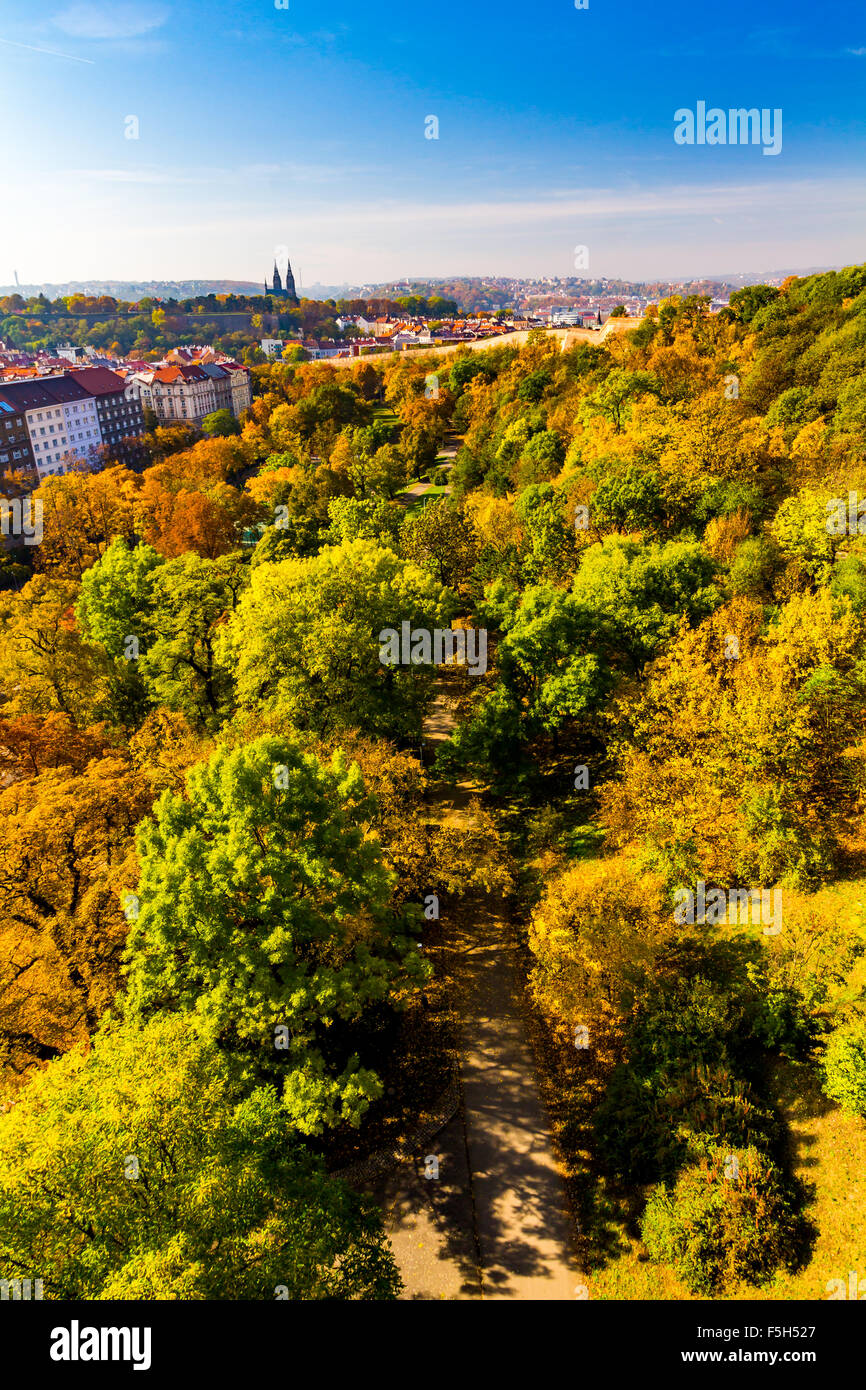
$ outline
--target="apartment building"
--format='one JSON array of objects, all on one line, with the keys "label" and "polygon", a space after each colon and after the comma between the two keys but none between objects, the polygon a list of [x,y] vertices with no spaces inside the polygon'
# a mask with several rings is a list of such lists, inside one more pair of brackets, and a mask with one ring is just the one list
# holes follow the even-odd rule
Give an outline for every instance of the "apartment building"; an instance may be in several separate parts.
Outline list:
[{"label": "apartment building", "polygon": [[146,431],[141,402],[133,384],[106,367],[97,366],[73,370],[67,374],[94,399],[102,439],[108,461],[129,464],[133,463],[137,456],[135,441]]},{"label": "apartment building", "polygon": [[143,406],[151,409],[161,424],[188,423],[200,427],[204,418],[219,409],[228,409],[235,417],[250,406],[252,397],[248,369],[230,362],[208,362],[158,367],[133,374],[131,383]]},{"label": "apartment building", "polygon": [[28,430],[24,411],[13,401],[7,399],[0,387],[0,476],[13,472],[32,472],[35,468]]},{"label": "apartment building", "polygon": [[75,382],[63,377],[47,377],[34,380],[4,383],[0,389],[0,398],[25,419],[33,459],[40,481],[49,476],[62,473],[75,464],[98,466],[102,457],[102,441],[95,401]]}]

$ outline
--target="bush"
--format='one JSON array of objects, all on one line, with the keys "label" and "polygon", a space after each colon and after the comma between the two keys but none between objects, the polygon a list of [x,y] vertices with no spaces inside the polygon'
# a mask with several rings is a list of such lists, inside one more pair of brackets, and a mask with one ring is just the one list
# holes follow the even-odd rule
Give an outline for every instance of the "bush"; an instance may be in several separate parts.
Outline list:
[{"label": "bush", "polygon": [[[673,1187],[661,1185],[652,1192],[642,1222],[642,1236],[651,1258],[671,1264],[693,1294],[716,1295],[738,1280],[761,1284],[780,1266],[795,1266],[803,1228],[801,1220],[792,1210],[790,1198],[784,1191],[782,1176],[770,1159],[752,1147],[734,1153],[719,1146],[700,1163],[686,1169]],[[739,1171],[732,1168],[735,1157]]]},{"label": "bush", "polygon": [[729,578],[731,592],[738,596],[752,596],[760,598],[769,594],[774,576],[780,567],[778,548],[766,537],[748,537],[738,546],[730,567]]},{"label": "bush", "polygon": [[721,1144],[738,1151],[751,1146],[767,1147],[776,1138],[777,1128],[771,1113],[757,1105],[748,1084],[734,1077],[726,1067],[685,1066],[642,1078],[624,1064],[615,1071],[604,1099],[594,1115],[594,1128],[607,1168],[624,1182],[639,1183],[672,1177],[687,1163],[699,1161]]},{"label": "bush", "polygon": [[838,1027],[829,1037],[822,1063],[824,1090],[828,1097],[837,1102],[849,1112],[866,1118],[866,1019],[859,1019],[854,1022]]}]

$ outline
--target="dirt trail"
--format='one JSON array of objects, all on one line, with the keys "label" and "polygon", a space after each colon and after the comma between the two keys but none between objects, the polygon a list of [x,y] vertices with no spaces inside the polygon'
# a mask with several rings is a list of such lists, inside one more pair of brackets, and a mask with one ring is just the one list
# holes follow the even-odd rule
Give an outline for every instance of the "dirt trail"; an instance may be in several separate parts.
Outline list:
[{"label": "dirt trail", "polygon": [[[455,961],[461,1031],[460,1059],[463,1099],[461,1112],[430,1145],[439,1161],[439,1179],[425,1177],[427,1155],[419,1156],[413,1172],[406,1167],[389,1177],[382,1192],[391,1242],[405,1283],[407,1298],[573,1300],[582,1280],[573,1257],[563,1181],[555,1159],[548,1122],[537,1089],[534,1064],[523,1021],[518,948],[501,903],[491,895],[478,895],[447,929]],[[468,782],[456,787],[432,786],[430,810],[446,824],[471,824],[469,804],[475,788]],[[425,742],[429,751],[449,737],[455,719],[447,695],[439,693],[424,724]]]}]

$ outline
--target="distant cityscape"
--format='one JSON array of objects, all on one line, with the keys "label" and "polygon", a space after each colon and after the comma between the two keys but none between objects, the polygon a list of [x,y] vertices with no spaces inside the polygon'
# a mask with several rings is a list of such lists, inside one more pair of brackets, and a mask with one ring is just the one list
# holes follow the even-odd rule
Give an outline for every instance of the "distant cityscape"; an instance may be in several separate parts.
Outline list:
[{"label": "distant cityscape", "polygon": [[[281,270],[275,262],[270,283],[258,286],[234,281],[136,284],[110,281],[36,287],[18,284],[0,298],[0,474],[35,480],[74,469],[103,467],[109,461],[135,465],[144,431],[159,424],[188,424],[200,430],[207,417],[221,411],[235,423],[252,402],[251,367],[263,362],[334,359],[486,341],[535,328],[600,329],[613,314],[639,319],[650,305],[672,295],[701,295],[710,312],[718,312],[749,279],[641,282],[570,277],[409,280],[350,287],[313,287],[329,297],[299,296],[290,262]],[[786,271],[763,278],[765,284],[782,284]],[[198,291],[189,298],[175,297],[190,289]]]}]

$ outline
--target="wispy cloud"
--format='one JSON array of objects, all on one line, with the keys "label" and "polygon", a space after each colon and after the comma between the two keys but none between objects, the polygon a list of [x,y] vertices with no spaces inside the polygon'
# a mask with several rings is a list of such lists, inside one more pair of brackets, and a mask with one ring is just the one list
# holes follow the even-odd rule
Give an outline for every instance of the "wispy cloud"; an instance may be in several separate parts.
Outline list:
[{"label": "wispy cloud", "polygon": [[81,57],[59,51],[0,38],[0,43],[22,49],[81,63],[94,65],[94,60]]},{"label": "wispy cloud", "polygon": [[51,17],[53,25],[64,33],[78,38],[102,40],[120,40],[140,37],[162,26],[168,18],[169,12],[166,7],[123,3],[112,4],[75,3]]}]

